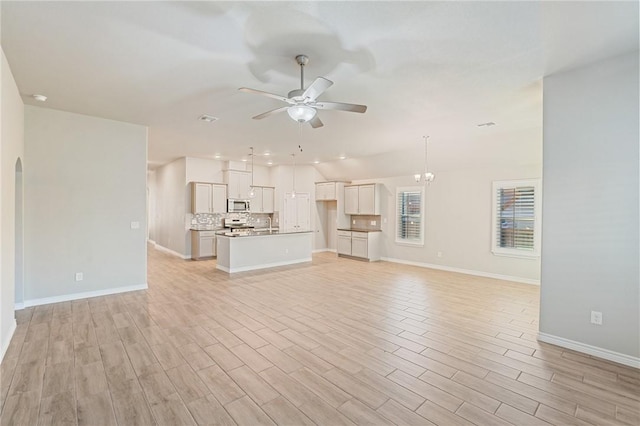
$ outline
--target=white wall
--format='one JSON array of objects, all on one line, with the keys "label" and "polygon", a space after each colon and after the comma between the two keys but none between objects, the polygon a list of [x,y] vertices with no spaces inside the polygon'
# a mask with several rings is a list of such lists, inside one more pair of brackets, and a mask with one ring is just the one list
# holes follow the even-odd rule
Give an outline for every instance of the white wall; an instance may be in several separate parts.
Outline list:
[{"label": "white wall", "polygon": [[[26,106],[25,114],[25,306],[98,294],[105,294],[137,288],[146,288],[146,165],[147,127],[38,107]],[[75,281],[75,272],[84,273],[83,281]],[[131,222],[138,222],[139,229],[131,229]]]},{"label": "white wall", "polygon": [[[492,181],[499,180],[538,178],[542,175],[541,164],[508,168],[474,169],[436,172],[436,178],[426,189],[425,244],[421,247],[396,244],[395,239],[396,202],[396,188],[416,186],[413,176],[368,180],[383,184],[381,203],[382,238],[383,244],[381,256],[400,261],[463,270],[484,275],[535,283],[539,281],[540,273],[540,258],[528,259],[499,256],[493,255],[491,251],[492,193]],[[442,257],[437,256],[438,251],[442,252]],[[359,181],[353,183],[365,183],[369,181]]]},{"label": "white wall", "polygon": [[[540,329],[543,338],[565,346],[579,344],[575,349],[594,352],[599,356],[622,354],[640,365],[639,178],[639,153],[638,56],[637,52],[544,78],[544,111],[543,230]],[[603,313],[603,326],[590,325],[590,313],[593,309]]]},{"label": "white wall", "polygon": [[15,290],[16,220],[15,168],[17,159],[21,157],[23,169],[30,166],[24,160],[24,105],[3,51],[0,66],[0,190],[1,194],[0,203],[0,361],[4,355],[16,326],[14,315]]},{"label": "white wall", "polygon": [[155,201],[157,216],[155,238],[155,243],[182,256],[188,256],[187,249],[190,241],[187,229],[185,216],[188,210],[186,175],[186,158],[180,158],[155,170],[155,179],[156,197]]}]

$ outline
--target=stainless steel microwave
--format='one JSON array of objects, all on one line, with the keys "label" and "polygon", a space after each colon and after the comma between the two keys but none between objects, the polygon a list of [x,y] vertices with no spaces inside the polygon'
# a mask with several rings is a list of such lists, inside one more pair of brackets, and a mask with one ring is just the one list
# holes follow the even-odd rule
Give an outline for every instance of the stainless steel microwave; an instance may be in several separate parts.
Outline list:
[{"label": "stainless steel microwave", "polygon": [[250,212],[250,204],[249,200],[228,199],[228,206],[227,211],[231,213],[235,213]]}]

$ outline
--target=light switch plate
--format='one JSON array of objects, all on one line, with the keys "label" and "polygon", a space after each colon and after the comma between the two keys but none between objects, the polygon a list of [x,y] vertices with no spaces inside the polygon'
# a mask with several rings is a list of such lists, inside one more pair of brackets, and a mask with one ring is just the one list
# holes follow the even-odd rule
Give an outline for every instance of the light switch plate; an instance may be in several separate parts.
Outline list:
[{"label": "light switch plate", "polygon": [[131,229],[139,229],[140,227],[140,222],[136,221],[132,221],[130,225]]},{"label": "light switch plate", "polygon": [[375,226],[377,223],[377,221],[373,220],[369,223],[373,226]]}]

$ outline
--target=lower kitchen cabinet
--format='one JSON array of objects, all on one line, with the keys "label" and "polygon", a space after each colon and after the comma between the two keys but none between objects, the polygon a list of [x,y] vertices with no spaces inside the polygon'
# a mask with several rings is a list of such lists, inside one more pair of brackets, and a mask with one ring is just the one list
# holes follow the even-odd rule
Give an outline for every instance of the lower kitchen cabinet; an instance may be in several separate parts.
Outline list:
[{"label": "lower kitchen cabinet", "polygon": [[216,255],[216,231],[205,231],[191,230],[191,258],[194,260],[198,260],[215,257]]},{"label": "lower kitchen cabinet", "polygon": [[348,256],[358,258],[374,261],[380,260],[380,232],[364,232],[354,231],[338,230],[337,235],[337,251],[338,255]]}]

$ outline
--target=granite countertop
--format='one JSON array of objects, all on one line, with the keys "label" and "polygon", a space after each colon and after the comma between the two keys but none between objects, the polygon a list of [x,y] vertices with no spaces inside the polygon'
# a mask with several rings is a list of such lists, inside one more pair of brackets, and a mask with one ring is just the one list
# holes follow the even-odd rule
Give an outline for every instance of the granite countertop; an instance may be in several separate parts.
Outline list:
[{"label": "granite countertop", "polygon": [[266,229],[250,230],[244,230],[238,233],[226,232],[219,232],[218,235],[221,236],[234,238],[243,237],[271,236],[274,235],[298,234],[303,233],[310,233],[313,231],[281,231],[277,228],[270,230]]},{"label": "granite countertop", "polygon": [[381,230],[362,229],[358,228],[338,228],[339,231],[343,231],[362,232],[381,232]]}]

